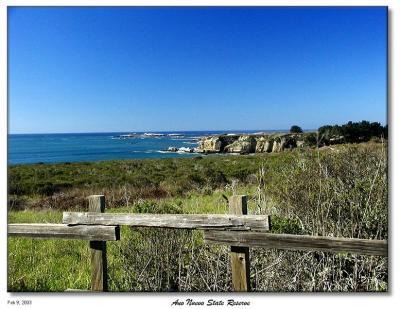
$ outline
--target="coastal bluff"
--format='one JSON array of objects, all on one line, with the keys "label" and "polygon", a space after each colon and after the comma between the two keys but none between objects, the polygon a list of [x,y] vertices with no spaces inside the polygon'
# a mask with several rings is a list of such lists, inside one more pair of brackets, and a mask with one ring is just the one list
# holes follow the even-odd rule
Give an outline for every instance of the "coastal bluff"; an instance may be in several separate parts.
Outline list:
[{"label": "coastal bluff", "polygon": [[309,133],[285,133],[263,134],[229,134],[215,135],[203,137],[198,141],[198,147],[194,149],[194,152],[203,153],[236,153],[240,154],[259,153],[281,152],[287,149],[291,149],[301,147],[316,147],[316,133],[311,132]]}]

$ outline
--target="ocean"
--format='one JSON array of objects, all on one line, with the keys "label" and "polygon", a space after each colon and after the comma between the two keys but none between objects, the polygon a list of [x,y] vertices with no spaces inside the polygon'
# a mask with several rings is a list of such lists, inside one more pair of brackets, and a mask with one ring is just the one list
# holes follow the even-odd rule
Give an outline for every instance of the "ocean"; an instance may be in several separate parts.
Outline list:
[{"label": "ocean", "polygon": [[[169,152],[163,151],[169,147],[188,147],[193,148],[197,146],[196,140],[200,137],[214,134],[231,133],[254,133],[262,130],[255,130],[251,131],[199,131],[177,132],[155,132],[163,135],[161,136],[144,135],[146,132],[136,132],[135,137],[131,138],[121,138],[119,137],[133,132],[86,133],[39,134],[8,134],[8,164],[56,163],[63,162],[76,162],[110,160],[131,159],[160,158],[185,157],[197,156],[200,154],[192,153],[185,153]],[[269,130],[269,132],[278,131],[284,130]]]}]

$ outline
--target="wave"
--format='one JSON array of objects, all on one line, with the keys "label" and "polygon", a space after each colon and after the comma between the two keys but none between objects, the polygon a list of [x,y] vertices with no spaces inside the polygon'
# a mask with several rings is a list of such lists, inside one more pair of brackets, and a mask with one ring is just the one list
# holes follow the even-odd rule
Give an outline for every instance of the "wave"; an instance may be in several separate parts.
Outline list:
[{"label": "wave", "polygon": [[158,152],[155,150],[133,150],[129,152],[134,153],[142,153],[147,154],[154,153]]}]

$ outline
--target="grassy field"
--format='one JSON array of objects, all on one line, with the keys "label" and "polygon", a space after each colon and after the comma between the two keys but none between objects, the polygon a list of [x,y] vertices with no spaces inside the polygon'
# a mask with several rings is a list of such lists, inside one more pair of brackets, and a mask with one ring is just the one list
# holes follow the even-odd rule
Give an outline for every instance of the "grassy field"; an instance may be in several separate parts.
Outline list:
[{"label": "grassy field", "polygon": [[[234,194],[246,194],[249,198],[249,214],[272,214],[272,232],[382,239],[388,238],[388,211],[387,146],[381,142],[327,147],[316,150],[297,150],[280,153],[240,156],[210,156],[186,159],[133,160],[84,163],[45,164],[10,166],[9,171],[9,222],[61,222],[63,210],[87,210],[87,196],[93,194],[106,194],[107,212],[168,213],[227,213],[227,203],[224,197]],[[111,291],[232,291],[229,261],[229,247],[203,244],[201,232],[122,227],[121,241],[108,243],[109,287]],[[319,252],[292,252],[279,250],[251,249],[251,283],[256,291],[388,291],[388,258],[343,254],[330,254]],[[8,291],[63,291],[68,288],[86,289],[90,287],[89,248],[87,241],[49,240],[36,240],[20,238],[8,238]]]}]

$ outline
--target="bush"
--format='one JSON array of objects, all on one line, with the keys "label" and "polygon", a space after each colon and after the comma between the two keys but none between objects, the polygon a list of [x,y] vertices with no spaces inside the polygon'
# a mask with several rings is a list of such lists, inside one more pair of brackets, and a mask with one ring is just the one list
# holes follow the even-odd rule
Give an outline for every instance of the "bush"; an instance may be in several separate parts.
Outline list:
[{"label": "bush", "polygon": [[214,169],[212,168],[207,168],[204,172],[204,176],[208,185],[214,189],[218,187],[226,185],[228,182],[225,175],[223,171]]},{"label": "bush", "polygon": [[[271,232],[371,239],[388,239],[388,200],[387,149],[385,145],[367,144],[361,147],[350,145],[338,148],[334,151],[319,151],[318,155],[314,152],[291,152],[291,163],[269,168],[264,180],[265,186],[259,186],[261,193],[259,199],[264,204],[259,204],[260,212],[272,214]],[[252,260],[252,267],[261,268],[265,265],[275,265],[268,268],[268,274],[261,274],[255,278],[255,290],[271,291],[387,291],[388,273],[388,259],[384,257],[368,256],[349,254],[337,254],[318,252],[293,252],[278,250],[253,249]]]},{"label": "bush", "polygon": [[250,169],[246,168],[240,168],[233,171],[232,170],[231,176],[232,178],[237,179],[242,182],[245,182],[247,178],[253,172]]},{"label": "bush", "polygon": [[367,121],[363,120],[363,121],[354,123],[350,121],[346,124],[340,126],[338,125],[333,126],[329,125],[323,126],[318,129],[318,130],[322,143],[327,145],[341,143],[354,143],[365,142],[369,141],[372,137],[376,137],[380,138],[383,137],[387,138],[387,126],[383,127],[380,123],[376,122],[371,123]]},{"label": "bush", "polygon": [[275,233],[290,234],[304,234],[304,231],[303,231],[298,219],[294,219],[282,217],[277,215],[273,215],[271,218],[271,232]]},{"label": "bush", "polygon": [[302,128],[296,125],[293,125],[290,129],[290,133],[303,133],[303,132]]},{"label": "bush", "polygon": [[142,201],[144,202],[137,203],[135,206],[135,211],[139,213],[149,213],[166,214],[170,213],[171,214],[180,214],[183,212],[182,209],[182,203],[167,203],[163,202],[161,203],[157,203],[153,201]]},{"label": "bush", "polygon": [[50,196],[55,193],[58,192],[58,187],[53,184],[54,183],[48,182],[41,182],[43,183],[38,183],[36,191],[37,194],[46,196]]},{"label": "bush", "polygon": [[305,134],[304,135],[304,142],[305,146],[310,147],[316,147],[317,145],[317,135],[314,133],[307,133]]}]

